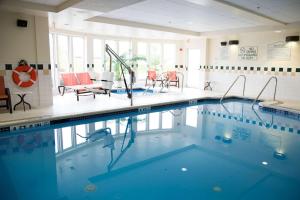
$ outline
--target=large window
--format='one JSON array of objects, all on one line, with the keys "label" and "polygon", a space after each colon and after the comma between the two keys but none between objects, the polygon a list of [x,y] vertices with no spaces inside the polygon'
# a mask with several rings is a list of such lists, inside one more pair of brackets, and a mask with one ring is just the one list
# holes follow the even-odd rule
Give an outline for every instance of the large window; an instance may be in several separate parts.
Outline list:
[{"label": "large window", "polygon": [[64,127],[66,128],[62,128],[62,138],[63,144],[62,142],[63,148],[64,150],[71,147],[72,145],[72,132],[71,127]]},{"label": "large window", "polygon": [[72,37],[73,57],[73,67],[75,72],[80,72],[85,71],[86,67],[85,69],[84,57],[85,51],[84,39],[81,37]]},{"label": "large window", "polygon": [[103,41],[99,39],[93,39],[93,58],[94,70],[97,72],[101,72],[103,69],[103,51],[104,47],[103,45]]},{"label": "large window", "polygon": [[[106,39],[105,44],[109,45],[110,48],[117,53],[118,53],[117,42],[112,40],[107,40]],[[105,55],[105,66],[106,70],[108,70],[109,72],[110,68],[109,70],[110,59],[108,55],[107,54],[106,52]],[[115,71],[117,67],[116,62],[114,58],[114,57],[111,58],[113,59],[112,66],[112,71]],[[115,79],[117,75],[115,73]]]},{"label": "large window", "polygon": [[120,56],[126,59],[127,59],[131,58],[132,54],[132,52],[131,43],[128,41],[119,41],[119,51],[118,51]]},{"label": "large window", "polygon": [[161,48],[162,45],[159,43],[151,43],[150,46],[149,55],[149,59],[148,64],[149,62],[150,68],[151,68],[155,69],[159,71],[162,71],[161,66],[162,49]]},{"label": "large window", "polygon": [[150,113],[149,116],[149,128],[150,130],[155,129],[159,129],[160,121],[160,117],[159,113],[160,114],[159,112],[154,112],[156,113]]},{"label": "large window", "polygon": [[[137,62],[138,66],[138,78],[141,79],[145,79],[145,78],[147,75],[148,66],[147,61],[143,60],[140,60]],[[137,45],[137,56],[139,57],[143,57],[147,59],[148,55],[148,44],[144,42],[138,42]]]},{"label": "large window", "polygon": [[171,129],[173,126],[173,116],[171,112],[163,112],[162,115],[162,129]]},{"label": "large window", "polygon": [[85,137],[87,136],[87,132],[86,127],[85,125],[79,125],[75,127],[76,133],[76,143],[79,144],[84,143],[86,141]]},{"label": "large window", "polygon": [[169,69],[175,68],[174,67],[176,63],[176,45],[174,44],[164,44],[163,58],[164,58],[163,62],[164,66],[163,65],[164,70]]},{"label": "large window", "polygon": [[69,72],[70,67],[69,69],[70,64],[69,59],[69,46],[68,37],[63,35],[58,35],[57,38],[57,61],[58,67],[60,72]]},{"label": "large window", "polygon": [[189,126],[197,128],[198,114],[198,109],[197,111],[198,106],[192,106],[194,107],[190,107],[186,108],[186,125]]}]

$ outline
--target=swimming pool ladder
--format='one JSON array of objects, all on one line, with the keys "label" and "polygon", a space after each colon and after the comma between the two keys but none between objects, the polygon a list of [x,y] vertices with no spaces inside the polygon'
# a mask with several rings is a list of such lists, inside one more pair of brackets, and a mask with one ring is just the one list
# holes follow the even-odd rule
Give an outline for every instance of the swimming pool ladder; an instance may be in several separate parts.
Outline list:
[{"label": "swimming pool ladder", "polygon": [[241,77],[244,79],[243,88],[243,97],[245,92],[246,79],[247,79],[245,75],[239,75],[230,86],[226,92],[225,93],[220,100],[220,102],[221,104],[223,100],[228,93],[236,83]]},{"label": "swimming pool ladder", "polygon": [[269,84],[274,78],[275,82],[275,85],[273,97],[273,101],[275,101],[276,94],[277,90],[277,86],[278,80],[276,76],[273,76],[269,78],[269,79],[264,86],[254,101],[253,100],[252,107],[253,107],[258,100],[261,95]]}]

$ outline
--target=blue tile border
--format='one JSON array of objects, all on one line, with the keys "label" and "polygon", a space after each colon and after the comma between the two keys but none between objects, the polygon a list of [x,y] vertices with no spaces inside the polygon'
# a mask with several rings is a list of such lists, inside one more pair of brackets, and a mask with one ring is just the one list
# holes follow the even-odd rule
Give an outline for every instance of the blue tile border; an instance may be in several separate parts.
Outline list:
[{"label": "blue tile border", "polygon": [[269,129],[271,128],[275,130],[279,130],[283,132],[294,133],[300,134],[300,129],[298,130],[292,127],[288,127],[280,126],[276,124],[270,125],[272,124],[266,123],[265,125],[260,121],[253,120],[245,118],[237,117],[233,117],[230,115],[225,114],[216,112],[209,112],[204,110],[204,111],[199,112],[203,115],[211,115],[211,116],[220,118],[225,119],[233,120],[252,125],[255,125]]}]

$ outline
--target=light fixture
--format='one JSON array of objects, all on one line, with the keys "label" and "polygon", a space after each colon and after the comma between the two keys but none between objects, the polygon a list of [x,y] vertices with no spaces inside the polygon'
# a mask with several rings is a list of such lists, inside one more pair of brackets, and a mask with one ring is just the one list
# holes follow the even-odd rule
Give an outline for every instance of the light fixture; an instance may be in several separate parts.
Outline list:
[{"label": "light fixture", "polygon": [[276,30],[273,32],[277,33],[281,33],[283,31],[280,30]]},{"label": "light fixture", "polygon": [[222,43],[221,41],[221,46],[226,46],[228,44],[226,43],[228,42],[224,41]]},{"label": "light fixture", "polygon": [[239,44],[239,40],[229,40],[229,45],[238,45]]},{"label": "light fixture", "polygon": [[287,36],[286,38],[286,42],[298,42],[299,40],[299,36]]}]

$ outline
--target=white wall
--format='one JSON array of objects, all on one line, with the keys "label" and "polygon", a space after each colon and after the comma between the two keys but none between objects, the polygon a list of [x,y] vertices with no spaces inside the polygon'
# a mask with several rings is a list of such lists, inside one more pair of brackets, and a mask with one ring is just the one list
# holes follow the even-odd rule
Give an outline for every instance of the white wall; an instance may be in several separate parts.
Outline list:
[{"label": "white wall", "polygon": [[[5,87],[9,87],[12,94],[16,91],[29,91],[33,93],[28,95],[24,98],[34,107],[43,107],[52,105],[52,92],[51,73],[48,69],[48,65],[50,64],[49,51],[49,40],[48,19],[47,17],[35,16],[11,12],[5,11],[0,11],[0,24],[1,28],[0,37],[0,74],[5,76]],[[38,76],[38,80],[32,87],[24,89],[19,87],[11,79],[12,71],[6,69],[5,64],[12,64],[12,69],[16,67],[20,59],[25,59],[28,63],[43,66],[43,69],[36,69]],[[16,24],[17,19],[23,19],[28,21],[28,28],[23,28],[17,27]],[[13,105],[19,101],[19,97],[13,94],[12,96]]]},{"label": "white wall", "polygon": [[[269,32],[247,33],[236,35],[231,35],[215,37],[209,39],[207,45],[208,48],[207,53],[207,61],[206,65],[213,66],[213,70],[199,70],[203,73],[207,74],[206,80],[213,81],[213,87],[215,91],[221,92],[225,92],[234,79],[240,74],[245,74],[247,77],[246,96],[256,96],[270,77],[275,75],[278,79],[278,87],[277,98],[283,100],[300,100],[299,86],[300,82],[300,72],[295,72],[300,66],[300,43],[290,43],[286,44],[291,48],[291,55],[289,60],[281,61],[271,60],[267,58],[267,45],[280,41],[285,41],[285,37],[288,35],[299,35],[299,32],[292,32],[288,33],[284,31],[281,33]],[[257,60],[251,61],[246,61],[238,59],[238,49],[243,46],[253,46],[258,47],[258,55]],[[227,46],[228,50],[228,59],[222,60],[219,53],[221,48],[220,41],[228,41],[232,39],[236,39],[240,41],[238,46]],[[235,66],[248,67],[247,70],[216,70],[214,66],[228,66],[230,67]],[[273,82],[262,97],[269,99],[272,97],[274,85]],[[241,94],[242,81],[240,81],[238,85],[232,89],[234,94]],[[269,67],[267,72],[256,70],[257,67]],[[270,67],[276,67],[276,72],[270,72]],[[292,72],[287,72],[287,68],[292,68]],[[248,69],[253,66],[255,70],[252,71]],[[283,72],[279,72],[279,68],[283,67]]]}]

